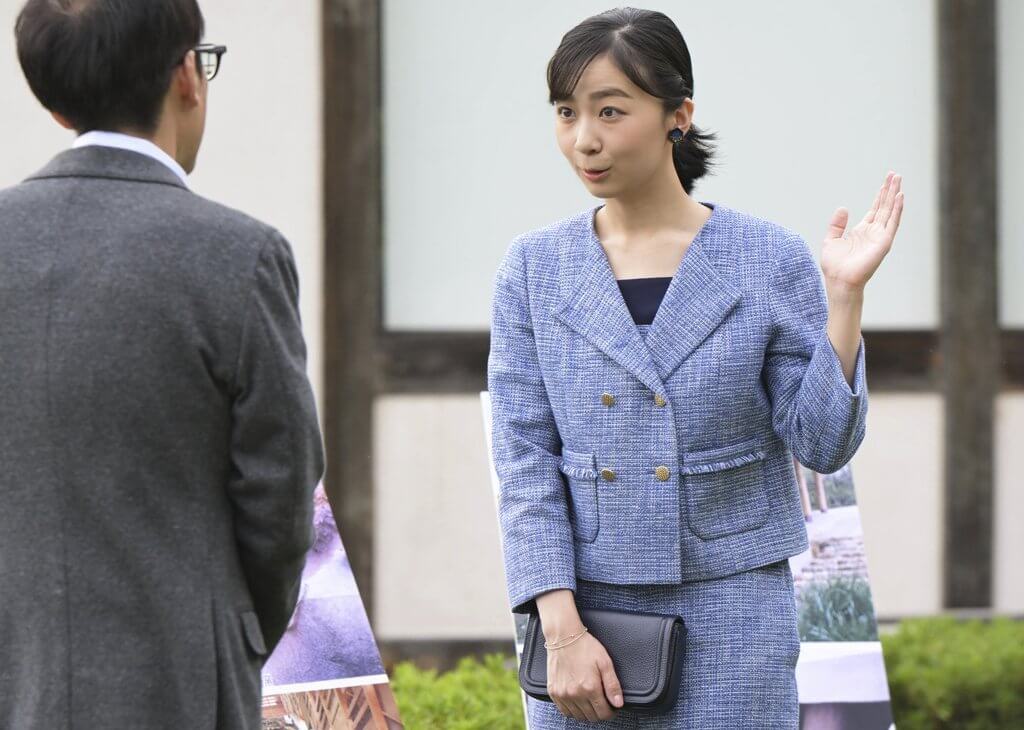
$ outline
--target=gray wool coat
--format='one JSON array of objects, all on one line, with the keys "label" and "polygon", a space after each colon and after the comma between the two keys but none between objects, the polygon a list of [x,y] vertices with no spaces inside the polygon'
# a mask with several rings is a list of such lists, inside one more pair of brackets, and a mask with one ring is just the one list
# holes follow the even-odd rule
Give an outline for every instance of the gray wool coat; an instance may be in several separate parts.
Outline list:
[{"label": "gray wool coat", "polygon": [[312,541],[312,493],[324,470],[323,449],[298,313],[298,281],[290,246],[276,229],[193,193],[162,163],[133,151],[93,146],[62,151],[38,173],[0,193],[0,710],[4,730],[188,727],[249,730],[260,725],[260,667],[285,630],[296,601],[305,554]]}]

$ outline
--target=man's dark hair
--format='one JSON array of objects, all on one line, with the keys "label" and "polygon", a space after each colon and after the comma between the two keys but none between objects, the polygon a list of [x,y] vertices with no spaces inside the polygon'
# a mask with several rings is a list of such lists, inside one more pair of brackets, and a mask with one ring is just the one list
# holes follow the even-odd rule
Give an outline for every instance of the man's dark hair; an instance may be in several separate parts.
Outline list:
[{"label": "man's dark hair", "polygon": [[44,107],[67,118],[77,131],[129,129],[151,134],[157,125],[174,66],[203,38],[204,20],[196,0],[28,0],[19,14],[15,26],[18,57],[29,86]]}]

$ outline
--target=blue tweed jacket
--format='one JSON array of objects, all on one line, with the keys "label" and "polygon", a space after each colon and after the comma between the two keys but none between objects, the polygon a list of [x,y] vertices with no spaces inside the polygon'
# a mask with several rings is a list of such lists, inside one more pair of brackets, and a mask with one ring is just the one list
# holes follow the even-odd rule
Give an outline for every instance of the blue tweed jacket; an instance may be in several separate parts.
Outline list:
[{"label": "blue tweed jacket", "polygon": [[864,437],[867,409],[864,344],[860,341],[852,390],[826,333],[827,300],[819,268],[805,240],[788,228],[719,204],[705,203],[714,209],[688,249],[644,338],[631,318],[593,225],[597,206],[513,239],[495,277],[488,372],[494,465],[499,478],[499,513],[508,591],[513,612],[534,611],[536,595],[555,588],[575,589],[577,578],[620,584],[676,583],[724,576],[796,555],[809,546],[791,456],[820,473],[833,473],[850,460]]}]

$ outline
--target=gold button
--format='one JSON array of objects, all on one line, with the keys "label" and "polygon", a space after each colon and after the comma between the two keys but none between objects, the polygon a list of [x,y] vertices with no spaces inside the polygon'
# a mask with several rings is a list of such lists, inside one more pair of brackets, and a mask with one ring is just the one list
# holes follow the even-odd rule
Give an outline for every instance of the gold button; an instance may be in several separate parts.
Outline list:
[{"label": "gold button", "polygon": [[655,468],[655,474],[657,479],[661,481],[665,481],[669,479],[670,471],[668,467],[663,465],[660,465]]},{"label": "gold button", "polygon": [[602,478],[607,481],[611,481],[615,479],[615,473],[612,469],[608,468],[602,468],[600,472]]},{"label": "gold button", "polygon": [[666,405],[666,400],[659,394],[655,393],[654,398],[654,402],[657,406],[661,407]]},{"label": "gold button", "polygon": [[613,394],[606,392],[604,392],[601,397],[602,403],[606,406],[612,406],[615,402],[615,398]]}]

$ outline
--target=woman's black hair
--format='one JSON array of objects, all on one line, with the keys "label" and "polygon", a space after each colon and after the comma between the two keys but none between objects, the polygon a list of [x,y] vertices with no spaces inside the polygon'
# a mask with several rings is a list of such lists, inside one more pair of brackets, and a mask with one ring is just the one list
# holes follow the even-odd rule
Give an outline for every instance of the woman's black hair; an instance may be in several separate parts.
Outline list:
[{"label": "woman's black hair", "polygon": [[156,127],[175,64],[203,38],[204,20],[196,0],[28,0],[19,14],[15,26],[18,57],[29,87],[44,107],[65,117],[78,131],[130,129],[152,134]]},{"label": "woman's black hair", "polygon": [[[613,9],[587,18],[565,34],[546,68],[550,104],[570,98],[587,65],[598,55],[605,53],[634,84],[649,94],[661,99],[666,113],[674,112],[687,97],[693,97],[694,86],[691,61],[687,45],[675,23],[662,12],[627,7]],[[708,173],[713,164],[711,159],[714,148],[709,142],[717,138],[714,133],[704,132],[691,123],[682,142],[673,145],[673,163],[686,194],[691,194],[694,181]]]}]

